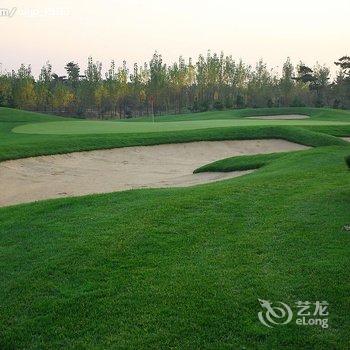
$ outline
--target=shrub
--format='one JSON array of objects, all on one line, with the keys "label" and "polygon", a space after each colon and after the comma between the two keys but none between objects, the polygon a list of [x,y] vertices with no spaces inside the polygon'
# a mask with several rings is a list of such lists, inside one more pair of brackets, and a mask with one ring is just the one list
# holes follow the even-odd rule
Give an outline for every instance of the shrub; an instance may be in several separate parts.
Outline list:
[{"label": "shrub", "polygon": [[227,98],[225,100],[225,108],[230,109],[234,107],[233,101],[231,99]]},{"label": "shrub", "polygon": [[315,107],[319,108],[324,107],[324,105],[323,101],[321,97],[318,97],[315,102]]},{"label": "shrub", "polygon": [[245,101],[243,96],[239,94],[238,94],[236,98],[236,104],[237,108],[244,108],[245,104]]},{"label": "shrub", "polygon": [[294,98],[290,106],[293,107],[304,107],[306,106],[298,96],[294,97]]},{"label": "shrub", "polygon": [[204,101],[200,104],[199,109],[200,112],[205,112],[209,110],[209,103],[208,101]]},{"label": "shrub", "polygon": [[341,101],[337,99],[336,98],[333,102],[333,107],[332,108],[336,109],[340,108]]},{"label": "shrub", "polygon": [[195,100],[192,106],[189,107],[189,110],[192,112],[199,112],[199,104],[198,100]]},{"label": "shrub", "polygon": [[223,110],[224,106],[225,105],[221,102],[223,101],[215,101],[213,105],[213,108],[216,110]]}]

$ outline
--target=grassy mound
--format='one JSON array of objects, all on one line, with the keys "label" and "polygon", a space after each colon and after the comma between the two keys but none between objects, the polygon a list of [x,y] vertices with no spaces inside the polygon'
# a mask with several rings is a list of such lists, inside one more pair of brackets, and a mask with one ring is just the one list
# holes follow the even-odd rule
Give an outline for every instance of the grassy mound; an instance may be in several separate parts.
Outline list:
[{"label": "grassy mound", "polygon": [[349,126],[343,122],[329,121],[282,120],[268,120],[228,119],[220,120],[205,120],[174,122],[160,122],[152,123],[148,122],[130,123],[111,121],[65,121],[27,124],[16,127],[12,130],[14,133],[29,134],[60,135],[69,135],[73,134],[77,135],[100,134],[121,134],[144,133],[155,133],[174,132],[215,128],[238,127],[273,126],[308,126],[312,125],[323,126],[333,126],[342,123]]},{"label": "grassy mound", "polygon": [[[43,202],[1,209],[0,258],[2,277],[0,281],[1,315],[0,348],[123,348],[127,349],[160,348],[281,348],[287,349],[320,348],[344,349],[348,346],[350,280],[348,271],[350,235],[341,228],[348,223],[350,208],[350,177],[343,160],[350,148],[333,146],[295,153],[275,160],[262,170],[238,179],[186,189],[144,190]],[[291,324],[270,329],[259,323],[257,314],[260,310],[258,298],[284,302],[293,306],[296,301],[327,300],[330,304],[329,329]]]},{"label": "grassy mound", "polygon": [[240,156],[232,157],[220,160],[203,166],[195,170],[194,173],[209,172],[225,172],[238,171],[258,169],[276,160],[294,152],[281,152],[283,153],[260,154],[256,155],[244,156]]},{"label": "grassy mound", "polygon": [[[348,347],[350,277],[348,272],[350,236],[342,227],[349,224],[350,174],[343,159],[350,154],[349,143],[328,134],[350,136],[349,126],[275,126],[233,127],[175,132],[89,135],[34,135],[13,133],[12,129],[23,124],[67,120],[62,118],[0,108],[0,160],[85,150],[140,145],[209,140],[281,138],[317,148],[301,152],[230,158],[207,166],[207,171],[223,171],[265,167],[245,177],[184,189],[142,190],[48,201],[0,209],[0,301],[0,349],[111,348],[135,349],[164,348],[195,349],[209,348],[286,349],[344,349]],[[329,329],[292,323],[269,329],[260,323],[256,314],[261,310],[258,299],[284,302],[294,307],[296,301],[329,301]],[[279,108],[275,114],[309,114],[312,120],[349,121],[350,112],[341,111],[293,108],[283,112]],[[273,114],[272,110],[242,110],[179,116],[176,120],[241,118],[245,116]],[[161,121],[174,120],[175,116],[167,116]]]},{"label": "grassy mound", "polygon": [[[333,120],[347,122],[349,121],[350,112],[346,110],[340,110],[325,108],[294,107],[293,107],[288,107],[284,108],[253,108],[217,111],[213,111],[191,114],[157,116],[154,120],[163,122],[170,121],[206,120],[223,119],[237,119],[254,116],[283,115],[289,115],[296,114],[309,116],[313,120]],[[153,118],[147,117],[140,118],[129,120],[129,122],[136,122],[151,121]]]},{"label": "grassy mound", "polygon": [[[323,133],[318,132],[315,125],[301,127],[289,126],[241,126],[221,128],[144,133],[110,134],[84,134],[50,135],[21,134],[12,132],[13,129],[31,123],[44,123],[50,120],[54,122],[69,120],[64,118],[22,111],[0,108],[0,161],[25,157],[82,151],[90,150],[142,145],[149,145],[207,140],[230,140],[272,138],[279,138],[311,146],[344,145],[346,142],[325,134],[328,128],[342,128],[344,133],[348,128],[350,133],[350,125],[322,126]],[[231,118],[238,118],[238,112],[242,115],[258,114],[259,110],[241,110],[237,111],[211,112],[210,117],[222,118],[230,112]],[[334,122],[350,122],[350,113],[341,113],[334,110],[327,120]],[[184,118],[201,119],[205,120],[208,116],[207,112],[195,115],[175,116],[180,120]],[[291,113],[301,113],[299,108],[287,110]],[[167,116],[164,120],[174,120],[175,117]],[[274,113],[274,108],[269,112],[265,109],[263,113]],[[281,109],[276,109],[276,112],[282,113]],[[76,121],[73,123],[85,123]],[[128,121],[122,124],[129,124]]]}]

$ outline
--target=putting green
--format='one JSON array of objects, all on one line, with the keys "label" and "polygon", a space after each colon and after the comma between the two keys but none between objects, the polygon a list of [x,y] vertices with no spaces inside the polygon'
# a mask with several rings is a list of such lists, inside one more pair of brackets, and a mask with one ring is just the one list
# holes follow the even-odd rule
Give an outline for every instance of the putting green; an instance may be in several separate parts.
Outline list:
[{"label": "putting green", "polygon": [[343,125],[350,124],[345,122],[328,121],[296,120],[258,120],[236,119],[231,120],[228,119],[224,120],[206,120],[192,121],[170,122],[136,122],[96,121],[70,121],[48,122],[27,124],[16,127],[12,130],[14,133],[37,134],[94,134],[117,133],[140,133],[161,132],[187,130],[201,129],[236,126],[285,126],[290,125],[295,126],[318,125]]}]

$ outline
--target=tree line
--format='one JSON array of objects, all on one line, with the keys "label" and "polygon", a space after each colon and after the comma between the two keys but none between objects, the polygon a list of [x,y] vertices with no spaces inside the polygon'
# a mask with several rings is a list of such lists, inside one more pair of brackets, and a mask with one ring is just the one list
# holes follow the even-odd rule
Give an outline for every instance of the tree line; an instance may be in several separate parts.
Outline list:
[{"label": "tree line", "polygon": [[0,106],[11,107],[74,116],[104,118],[114,117],[125,118],[133,116],[174,113],[196,112],[229,108],[288,107],[306,106],[317,107],[350,108],[350,56],[343,56],[334,63],[339,68],[335,78],[331,81],[330,70],[327,66],[317,64],[311,68],[301,62],[295,67],[288,58],[284,63],[280,74],[268,68],[267,64],[261,60],[253,67],[223,54],[209,53],[200,55],[196,62],[180,57],[178,61],[170,65],[165,64],[161,55],[155,52],[151,60],[143,65],[135,64],[130,71],[125,61],[119,67],[113,60],[104,75],[101,63],[89,57],[86,69],[82,72],[78,64],[73,62],[68,62],[65,67],[66,75],[62,76],[54,73],[49,62],[44,65],[37,79],[33,76],[30,66],[21,65],[17,71],[0,73]]}]

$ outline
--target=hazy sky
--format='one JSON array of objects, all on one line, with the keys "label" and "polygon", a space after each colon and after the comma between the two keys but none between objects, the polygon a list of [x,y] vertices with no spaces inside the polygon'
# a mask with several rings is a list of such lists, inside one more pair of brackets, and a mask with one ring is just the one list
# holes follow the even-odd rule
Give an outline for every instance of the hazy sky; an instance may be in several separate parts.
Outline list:
[{"label": "hazy sky", "polygon": [[252,64],[262,57],[270,66],[279,66],[289,55],[294,63],[302,59],[306,64],[312,64],[317,61],[331,65],[336,59],[345,54],[350,54],[350,0],[295,0],[291,1],[277,0],[213,0],[135,0],[47,1],[40,0],[4,1],[0,4],[1,9],[17,9],[12,17],[0,17],[1,43],[1,54],[0,59],[3,69],[17,68],[20,63],[31,63],[35,73],[39,72],[42,65],[48,60],[52,63],[54,71],[61,73],[66,62],[72,60],[79,62],[84,69],[88,55],[104,63],[104,69],[111,58],[119,62],[125,58],[130,65],[134,62],[140,63],[150,58],[154,50],[158,50],[167,62],[173,61],[181,54],[185,57],[197,57],[199,53],[205,53],[209,48],[213,51],[223,51]]}]

